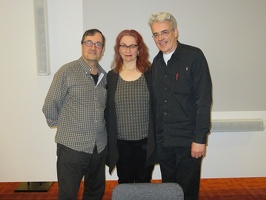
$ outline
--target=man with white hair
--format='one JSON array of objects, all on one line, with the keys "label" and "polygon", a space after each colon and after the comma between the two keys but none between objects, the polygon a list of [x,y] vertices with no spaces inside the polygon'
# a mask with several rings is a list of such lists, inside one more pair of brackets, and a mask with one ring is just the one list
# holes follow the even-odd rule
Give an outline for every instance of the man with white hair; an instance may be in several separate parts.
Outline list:
[{"label": "man with white hair", "polygon": [[163,182],[178,182],[184,190],[185,200],[197,200],[199,191],[201,166],[201,162],[206,150],[207,137],[210,131],[210,117],[212,101],[212,85],[208,65],[205,57],[202,51],[198,48],[183,44],[178,41],[179,34],[175,18],[169,13],[163,12],[151,15],[149,23],[152,32],[153,38],[160,52],[155,57],[152,64],[152,73],[156,104],[156,140],[158,156]]}]

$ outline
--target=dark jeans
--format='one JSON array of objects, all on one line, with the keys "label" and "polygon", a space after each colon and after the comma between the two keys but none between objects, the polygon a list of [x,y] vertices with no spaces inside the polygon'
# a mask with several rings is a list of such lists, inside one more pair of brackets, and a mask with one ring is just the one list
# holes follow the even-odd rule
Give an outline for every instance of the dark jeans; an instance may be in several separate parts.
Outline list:
[{"label": "dark jeans", "polygon": [[116,166],[117,166],[118,183],[141,183],[150,182],[150,181],[152,177],[152,173],[154,166],[155,165],[147,166],[146,165],[146,161],[147,143],[147,139],[143,139],[143,140],[134,141],[130,141],[118,140],[119,159]]},{"label": "dark jeans", "polygon": [[200,182],[201,164],[202,158],[194,159],[196,158],[191,157],[191,146],[173,147],[165,147],[161,145],[157,145],[157,150],[160,167],[162,175],[162,182],[175,182],[179,184],[183,189],[185,197],[185,200],[198,200],[198,197]]},{"label": "dark jeans", "polygon": [[100,153],[97,153],[96,147],[92,155],[84,152],[79,152],[71,149],[63,145],[59,144],[57,146],[57,165],[58,187],[58,200],[76,200],[82,179],[84,176],[84,183],[83,200],[101,200],[104,193],[105,187],[105,158],[106,150]]}]

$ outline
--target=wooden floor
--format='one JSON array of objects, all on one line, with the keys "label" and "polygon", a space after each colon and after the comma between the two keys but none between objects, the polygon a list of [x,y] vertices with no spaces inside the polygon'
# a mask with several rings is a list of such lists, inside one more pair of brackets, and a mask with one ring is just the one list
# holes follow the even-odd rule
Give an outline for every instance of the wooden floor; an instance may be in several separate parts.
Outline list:
[{"label": "wooden floor", "polygon": [[[266,200],[266,176],[261,178],[251,178],[213,179],[202,179],[200,189],[200,200]],[[57,200],[57,182],[53,183],[49,190],[46,192],[17,192],[13,191],[21,184],[19,183],[6,183],[0,182],[0,200]],[[110,200],[113,188],[117,185],[117,181],[107,181],[106,188],[103,200]],[[78,196],[77,200],[82,200],[82,193],[83,185],[82,183]],[[159,180],[155,180],[152,182],[158,183],[161,181]]]}]

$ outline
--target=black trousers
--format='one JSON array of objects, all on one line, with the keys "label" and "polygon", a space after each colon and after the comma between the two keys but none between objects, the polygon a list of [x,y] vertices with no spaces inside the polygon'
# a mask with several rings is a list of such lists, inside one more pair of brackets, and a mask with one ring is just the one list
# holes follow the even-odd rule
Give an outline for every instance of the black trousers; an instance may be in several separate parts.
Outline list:
[{"label": "black trousers", "polygon": [[146,161],[147,143],[147,139],[143,139],[143,140],[134,141],[130,141],[118,140],[119,159],[116,166],[117,167],[118,183],[141,183],[150,182],[150,181],[152,177],[152,173],[154,166],[155,165],[146,166]]},{"label": "black trousers", "polygon": [[84,152],[79,152],[60,144],[57,144],[57,165],[58,187],[58,200],[76,200],[82,179],[84,176],[84,183],[83,200],[101,200],[104,193],[105,187],[105,159],[106,149],[102,152],[98,153],[95,147],[93,154],[89,154]]},{"label": "black trousers", "polygon": [[162,182],[175,182],[179,184],[182,188],[184,192],[185,200],[198,200],[199,189],[200,183],[200,178],[202,158],[198,158],[198,159],[191,157],[191,146],[173,147],[165,147],[161,145],[157,145],[157,150],[158,156],[162,177]]}]

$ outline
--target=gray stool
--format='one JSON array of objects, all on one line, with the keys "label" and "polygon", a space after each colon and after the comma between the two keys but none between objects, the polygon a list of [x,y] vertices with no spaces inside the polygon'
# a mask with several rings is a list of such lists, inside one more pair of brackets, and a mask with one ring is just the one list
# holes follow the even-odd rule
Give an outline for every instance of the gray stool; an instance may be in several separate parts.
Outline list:
[{"label": "gray stool", "polygon": [[128,184],[120,184],[115,187],[112,193],[112,200],[184,200],[184,196],[183,191],[180,185],[176,183],[132,183]]}]

